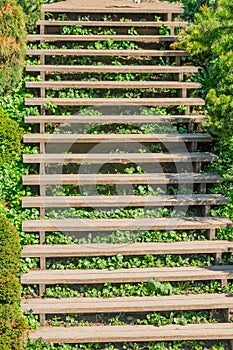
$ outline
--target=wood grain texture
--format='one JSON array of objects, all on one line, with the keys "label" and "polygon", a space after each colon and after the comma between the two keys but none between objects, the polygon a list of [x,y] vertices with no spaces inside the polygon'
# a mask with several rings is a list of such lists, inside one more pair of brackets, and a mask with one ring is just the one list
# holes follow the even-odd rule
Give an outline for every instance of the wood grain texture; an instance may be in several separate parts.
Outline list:
[{"label": "wood grain texture", "polygon": [[195,195],[162,195],[139,196],[133,195],[105,196],[101,195],[93,196],[40,196],[22,197],[22,208],[29,208],[67,208],[75,207],[84,208],[101,208],[134,207],[149,207],[184,206],[188,207],[191,206],[220,205],[227,204],[229,199],[219,194],[199,194]]},{"label": "wood grain texture", "polygon": [[87,49],[27,49],[27,55],[36,56],[94,56],[115,56],[138,57],[176,57],[187,56],[187,52],[180,50],[115,50],[111,49],[107,50]]},{"label": "wood grain texture", "polygon": [[25,70],[29,72],[39,71],[47,73],[152,73],[165,74],[170,73],[175,74],[182,73],[186,74],[191,73],[197,73],[199,68],[192,66],[160,66],[146,65],[142,66],[132,65],[121,65],[123,66],[105,65],[100,66],[92,65],[28,65]]},{"label": "wood grain texture", "polygon": [[27,154],[23,155],[23,159],[24,163],[33,163],[56,164],[64,164],[75,163],[90,164],[113,163],[118,163],[127,164],[134,163],[138,164],[143,163],[151,163],[155,162],[165,163],[169,162],[171,163],[178,162],[187,163],[191,165],[192,162],[208,162],[217,160],[217,158],[214,154],[207,152],[198,152],[190,153],[176,153],[172,154],[166,153],[138,153],[116,154],[106,154],[100,153],[90,154]]},{"label": "wood grain texture", "polygon": [[233,242],[223,241],[185,241],[183,242],[169,242],[165,243],[161,242],[136,243],[120,244],[89,244],[47,245],[37,245],[39,244],[25,246],[22,253],[22,257],[74,257],[97,256],[113,256],[119,254],[126,256],[135,255],[143,255],[150,254],[154,255],[167,254],[179,254],[183,255],[188,254],[207,254],[222,253],[224,252],[229,253],[233,251]]},{"label": "wood grain texture", "polygon": [[104,231],[102,232],[121,230],[187,230],[193,230],[191,229],[199,230],[232,227],[232,223],[228,218],[214,217],[191,217],[187,218],[150,218],[128,219],[59,219],[37,220],[32,220],[24,221],[22,227],[24,232],[31,232],[46,231],[51,232],[55,231],[76,232],[81,232],[85,231],[92,232]]},{"label": "wood grain texture", "polygon": [[185,134],[122,134],[45,134],[39,133],[41,134],[25,134],[23,139],[25,143],[37,143],[41,142],[52,143],[72,143],[99,143],[104,142],[123,143],[121,142],[130,143],[158,143],[191,142],[212,142],[212,137],[208,134],[203,133]]},{"label": "wood grain texture", "polygon": [[21,276],[21,284],[43,284],[48,285],[71,284],[102,284],[107,282],[114,283],[130,283],[147,282],[152,278],[157,281],[164,282],[191,281],[225,280],[233,278],[233,265],[225,265],[223,266],[201,267],[177,267],[169,268],[171,267],[157,268],[135,268],[111,270],[104,269],[98,270],[51,270],[31,271]]},{"label": "wood grain texture", "polygon": [[134,325],[124,326],[103,326],[81,327],[73,327],[69,328],[57,327],[44,327],[38,330],[30,332],[29,337],[31,340],[35,340],[41,337],[45,341],[55,343],[76,343],[105,342],[119,342],[136,341],[140,342],[157,341],[168,341],[191,340],[223,340],[232,339],[233,329],[233,324],[227,323],[211,323],[211,324],[177,325],[171,325],[159,327]]},{"label": "wood grain texture", "polygon": [[32,175],[23,175],[23,185],[38,185],[42,184],[47,185],[47,184],[54,185],[60,184],[64,185],[68,185],[105,184],[189,184],[202,183],[206,184],[211,183],[218,183],[223,181],[222,177],[216,174],[200,173],[201,174],[191,173],[176,174],[174,173],[148,173],[144,174],[64,174]]}]

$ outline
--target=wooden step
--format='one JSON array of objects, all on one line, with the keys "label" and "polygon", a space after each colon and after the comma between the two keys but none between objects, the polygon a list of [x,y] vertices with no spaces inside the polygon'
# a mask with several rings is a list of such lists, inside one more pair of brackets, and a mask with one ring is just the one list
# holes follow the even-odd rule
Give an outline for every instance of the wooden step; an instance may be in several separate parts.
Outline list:
[{"label": "wooden step", "polygon": [[44,72],[48,74],[57,73],[146,73],[169,74],[173,74],[182,73],[186,74],[193,73],[197,73],[199,68],[192,66],[163,66],[143,65],[145,66],[127,65],[118,66],[110,65],[100,65],[102,66],[96,65],[30,65],[26,67],[26,71],[31,72],[39,71],[40,72]]},{"label": "wooden step", "polygon": [[77,174],[59,174],[37,175],[23,175],[23,184],[26,185],[77,185],[88,185],[92,184],[96,185],[107,184],[172,184],[177,184],[214,183],[218,183],[223,181],[222,177],[216,174],[200,173],[201,174],[191,173],[176,174],[174,173],[148,173],[144,174]]},{"label": "wooden step", "polygon": [[137,42],[150,43],[169,42],[173,42],[177,40],[179,36],[173,35],[92,35],[94,34],[86,35],[61,35],[55,34],[43,35],[34,34],[26,36],[29,42],[39,41],[48,42],[75,41],[79,42],[100,41],[108,40],[121,41],[126,41]]},{"label": "wooden step", "polygon": [[42,5],[42,12],[48,12],[85,13],[114,13],[125,13],[134,14],[141,13],[145,14],[150,13],[166,14],[171,13],[178,14],[183,12],[183,8],[180,4],[164,3],[152,3],[148,2],[136,3],[127,1],[115,0],[108,0],[108,3],[104,0],[98,0],[98,3],[91,1],[86,0],[85,2],[81,1],[69,0],[69,1],[50,4]]},{"label": "wooden step", "polygon": [[201,115],[178,115],[160,116],[154,115],[150,116],[136,115],[102,115],[97,118],[93,116],[71,115],[64,116],[62,115],[42,115],[38,116],[26,116],[23,121],[26,123],[40,124],[38,123],[53,123],[76,124],[95,124],[128,123],[155,123],[159,124],[178,123],[200,123],[209,121],[207,116]]},{"label": "wooden step", "polygon": [[71,163],[88,164],[116,163],[127,164],[134,163],[138,164],[143,163],[172,163],[176,162],[189,164],[194,163],[216,161],[217,157],[213,154],[208,152],[200,152],[190,153],[176,153],[172,154],[168,153],[129,153],[125,154],[111,153],[107,154],[99,153],[91,154],[93,153],[83,154],[24,154],[23,159],[24,163],[30,163],[53,164],[67,164]]},{"label": "wooden step", "polygon": [[114,143],[123,143],[121,142],[129,143],[133,142],[142,143],[158,143],[191,142],[212,142],[212,137],[208,134],[203,133],[183,134],[179,134],[174,134],[25,134],[23,139],[25,143],[37,143],[41,142],[52,143],[72,143],[70,144],[79,143],[99,143],[103,142]]},{"label": "wooden step", "polygon": [[80,81],[38,81],[26,82],[26,88],[43,88],[56,90],[68,88],[73,88],[78,89],[82,88],[99,89],[160,89],[193,89],[200,88],[202,84],[189,82],[167,81],[120,81],[122,82],[114,81]]},{"label": "wooden step", "polygon": [[61,106],[105,106],[109,105],[114,106],[126,106],[130,105],[147,106],[181,106],[179,105],[190,106],[205,105],[205,101],[200,98],[175,98],[25,98],[25,105],[34,105],[41,106],[45,105],[49,103]]},{"label": "wooden step", "polygon": [[51,245],[37,245],[39,244],[24,246],[22,254],[23,258],[29,257],[48,258],[80,257],[101,256],[114,256],[118,254],[126,256],[137,256],[150,254],[153,255],[169,254],[174,255],[179,254],[183,255],[194,254],[213,254],[232,253],[233,249],[233,242],[227,241],[199,241],[165,242],[159,242],[115,244],[83,244]]},{"label": "wooden step", "polygon": [[167,341],[199,340],[223,340],[232,339],[233,335],[233,323],[206,323],[204,324],[174,325],[168,325],[160,327],[156,327],[152,325],[146,325],[108,326],[97,326],[63,327],[43,327],[29,333],[29,338],[33,341],[41,338],[46,342],[59,343],[86,343],[95,342],[99,343],[118,342],[134,342]]},{"label": "wooden step", "polygon": [[114,283],[130,283],[147,282],[152,278],[159,282],[197,281],[219,280],[224,281],[233,279],[233,265],[224,265],[222,266],[200,267],[179,267],[147,268],[136,268],[109,270],[105,269],[95,270],[49,270],[33,270],[21,276],[21,284],[34,285],[40,284],[49,285],[67,284],[71,285],[78,284],[93,284]]},{"label": "wooden step", "polygon": [[99,21],[95,20],[91,21],[86,21],[66,20],[62,21],[58,20],[39,20],[36,24],[41,25],[48,27],[61,26],[72,26],[77,25],[75,26],[90,27],[143,27],[149,28],[147,27],[159,28],[164,27],[179,28],[187,26],[187,22],[181,21],[136,21],[134,20],[126,22],[114,21]]},{"label": "wooden step", "polygon": [[133,207],[150,207],[179,206],[183,206],[187,207],[192,206],[203,206],[222,205],[228,203],[228,199],[220,194],[199,194],[195,195],[175,195],[143,196],[126,195],[122,196],[72,196],[48,196],[22,197],[22,207],[25,208],[65,208],[76,207],[99,208]]},{"label": "wooden step", "polygon": [[176,218],[168,218],[164,217],[162,218],[150,218],[128,219],[67,219],[29,220],[23,222],[22,227],[24,232],[37,232],[42,231],[51,232],[55,231],[70,232],[82,232],[86,231],[91,232],[102,232],[122,230],[165,230],[208,230],[220,228],[228,228],[232,227],[232,223],[228,218],[214,217],[198,217]]},{"label": "wooden step", "polygon": [[89,56],[87,57],[96,56],[115,56],[120,57],[118,56],[133,57],[176,57],[187,56],[187,52],[180,50],[120,50],[108,49],[104,50],[90,49],[29,49],[27,51],[27,55],[34,56]]},{"label": "wooden step", "polygon": [[70,298],[56,299],[52,298],[42,299],[22,299],[21,306],[24,312],[32,310],[32,314],[66,314],[70,313],[85,314],[97,313],[144,312],[158,312],[186,310],[233,309],[233,296],[226,294],[215,294],[181,295],[162,296],[148,297],[126,297],[104,298],[91,298],[87,297],[83,298]]}]

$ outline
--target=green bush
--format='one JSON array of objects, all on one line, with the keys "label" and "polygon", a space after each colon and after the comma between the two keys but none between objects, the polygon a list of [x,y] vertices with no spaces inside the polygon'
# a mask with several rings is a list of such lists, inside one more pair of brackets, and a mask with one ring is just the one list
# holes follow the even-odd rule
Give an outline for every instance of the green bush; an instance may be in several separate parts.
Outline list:
[{"label": "green bush", "polygon": [[36,22],[40,19],[41,13],[40,9],[42,2],[43,4],[42,0],[17,0],[18,3],[22,8],[25,14],[26,20],[26,25],[28,32],[32,32],[36,25]]},{"label": "green bush", "polygon": [[18,275],[19,273],[20,268],[19,264],[21,252],[20,241],[18,233],[14,227],[10,223],[6,218],[0,215],[0,243],[1,241],[0,250],[0,263],[1,269],[5,268],[6,269],[13,274]]},{"label": "green bush", "polygon": [[19,305],[20,303],[20,298],[21,288],[19,280],[15,276],[5,269],[1,269],[0,272],[0,304],[12,304]]},{"label": "green bush", "polygon": [[22,8],[25,14],[26,18],[26,25],[28,32],[32,32],[35,28],[36,27],[36,23],[41,17],[41,5],[43,4],[47,4],[55,2],[59,2],[61,0],[17,0],[18,3]]},{"label": "green bush", "polygon": [[217,9],[215,10],[206,6],[202,7],[201,12],[195,15],[194,23],[189,25],[186,32],[181,37],[180,43],[176,44],[176,47],[183,48],[193,55],[197,57],[204,71],[211,72],[211,89],[207,93],[207,109],[212,125],[212,131],[223,138],[227,141],[232,138],[233,132],[233,115],[232,111],[233,99],[233,51],[232,53],[233,41],[232,31],[233,27],[232,22],[233,5],[232,0],[219,0]]},{"label": "green bush", "polygon": [[22,71],[24,64],[24,59],[26,51],[26,38],[25,21],[23,12],[20,6],[13,0],[0,0],[0,94],[5,94],[11,91],[18,84],[20,80],[22,75]]},{"label": "green bush", "polygon": [[[186,20],[192,21],[195,13],[198,12],[201,6],[205,5],[213,7],[216,3],[216,0],[159,0],[162,1],[167,1],[172,3],[177,2],[182,3],[184,7],[184,12],[182,15],[182,17]],[[158,0],[148,0],[146,1],[153,2]]]},{"label": "green bush", "polygon": [[4,114],[3,110],[0,107],[0,166],[4,164],[5,163],[9,163],[14,159],[20,154],[21,144],[22,133],[22,129],[20,129],[17,123]]},{"label": "green bush", "polygon": [[4,216],[0,216],[0,237],[1,241],[0,256],[0,267],[1,265],[0,274],[0,348],[6,350],[23,350],[23,338],[27,327],[27,323],[20,309],[21,287],[18,277],[19,273],[20,249],[19,237],[15,229]]},{"label": "green bush", "polygon": [[25,331],[26,325],[26,321],[19,307],[17,308],[11,305],[3,305],[5,306],[0,305],[0,342],[1,350],[4,349],[10,350],[11,349],[23,350],[23,339]]}]

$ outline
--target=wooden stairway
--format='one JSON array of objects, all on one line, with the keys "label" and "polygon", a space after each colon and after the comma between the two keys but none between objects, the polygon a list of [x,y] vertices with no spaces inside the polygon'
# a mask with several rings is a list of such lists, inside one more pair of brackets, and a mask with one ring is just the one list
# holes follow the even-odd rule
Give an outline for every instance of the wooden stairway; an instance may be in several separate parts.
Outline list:
[{"label": "wooden stairway", "polygon": [[[101,298],[88,297],[55,299],[46,297],[47,286],[117,284],[147,282],[152,279],[161,282],[206,281],[220,281],[224,288],[233,277],[233,265],[220,265],[223,254],[232,254],[233,242],[214,240],[218,229],[232,227],[230,219],[211,216],[211,207],[226,204],[227,200],[224,196],[209,193],[210,184],[222,182],[220,175],[205,172],[205,164],[216,160],[216,156],[210,152],[211,136],[200,131],[199,125],[209,120],[199,112],[205,101],[193,96],[192,92],[201,86],[187,79],[199,70],[191,65],[182,65],[182,57],[186,57],[186,52],[172,49],[169,45],[178,38],[179,32],[186,24],[176,18],[183,10],[180,4],[163,2],[154,3],[144,2],[138,4],[127,0],[69,1],[42,6],[42,18],[38,23],[39,33],[27,36],[31,45],[28,50],[28,55],[32,62],[25,70],[33,77],[25,85],[34,92],[25,102],[27,106],[37,106],[39,115],[25,116],[25,122],[31,124],[33,133],[24,135],[24,142],[38,147],[39,152],[23,155],[24,162],[32,165],[32,174],[23,176],[23,185],[32,186],[35,196],[23,197],[23,208],[39,208],[41,219],[23,221],[23,232],[39,237],[39,244],[24,246],[22,258],[39,258],[38,268],[23,274],[21,279],[22,285],[38,285],[38,298],[26,298],[21,301],[23,310],[39,316],[41,328],[29,332],[29,337],[33,342],[40,338],[47,342],[60,343],[107,343],[199,340],[207,341],[229,340],[233,347],[233,326],[230,322],[230,312],[233,308],[233,296],[225,294],[211,294]],[[170,312],[176,310],[224,310],[225,318],[222,322],[212,323],[179,325],[175,324],[158,327],[150,325],[96,325],[72,327],[59,327],[49,326],[48,317],[52,315],[122,313]],[[125,256],[192,256],[211,253],[215,258],[215,266],[145,267],[141,268],[60,270],[48,268],[48,261],[58,259]],[[146,231],[177,232],[188,231],[194,238],[177,242],[156,241],[136,242],[132,240],[122,244],[100,243],[47,244],[47,236],[59,233],[65,237],[83,237],[102,234],[108,235],[118,231],[136,233]],[[146,211],[162,209],[171,210],[171,215],[167,217],[77,218],[64,218],[62,213],[70,209],[84,209],[88,212],[141,208]],[[117,193],[101,194],[98,186],[114,187]],[[139,186],[146,188],[148,193],[138,193]],[[118,43],[131,43],[125,50]],[[118,125],[131,131],[119,132]],[[158,128],[159,132],[151,132],[151,126]],[[147,125],[149,131],[142,131],[142,125]],[[114,34],[105,34],[107,30],[114,30]],[[103,43],[108,44],[108,49],[104,48]],[[51,211],[57,214],[51,218]]]}]

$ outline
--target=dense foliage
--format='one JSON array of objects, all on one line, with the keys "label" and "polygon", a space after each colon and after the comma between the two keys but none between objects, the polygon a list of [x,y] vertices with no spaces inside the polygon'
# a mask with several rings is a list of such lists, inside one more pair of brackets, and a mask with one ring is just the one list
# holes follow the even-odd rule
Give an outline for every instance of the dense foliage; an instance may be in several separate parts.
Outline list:
[{"label": "dense foliage", "polygon": [[0,215],[0,237],[1,241],[0,254],[0,267],[1,265],[0,274],[0,343],[1,349],[7,350],[12,349],[19,350],[23,349],[23,339],[27,325],[26,321],[20,308],[21,289],[19,279],[19,262],[21,250],[18,233],[10,223],[4,216]]},{"label": "dense foliage", "polygon": [[19,156],[21,147],[22,129],[20,129],[18,123],[13,120],[6,115],[3,110],[4,109],[0,108],[0,166],[7,163],[11,163],[13,159],[17,158]]},{"label": "dense foliage", "polygon": [[18,233],[14,227],[13,226],[6,218],[2,217],[0,217],[0,240],[1,244],[0,249],[0,264],[1,268],[3,268],[7,269],[13,274],[18,275],[19,273],[19,262],[21,253],[21,249],[19,237]]},{"label": "dense foliage", "polygon": [[12,90],[19,82],[21,78],[22,74],[22,70],[24,65],[24,60],[26,48],[26,38],[25,21],[23,12],[20,6],[16,2],[15,0],[1,0],[0,3],[0,94],[6,93]]},{"label": "dense foliage", "polygon": [[17,0],[18,3],[22,8],[25,14],[26,20],[26,25],[28,32],[32,32],[35,28],[36,26],[36,22],[40,19],[41,15],[41,6],[42,4],[58,2],[61,0]]},{"label": "dense foliage", "polygon": [[195,14],[194,23],[190,24],[187,29],[187,34],[185,33],[181,39],[181,46],[193,55],[197,56],[200,64],[206,72],[206,76],[209,78],[208,85],[212,88],[208,91],[207,98],[207,109],[212,122],[212,130],[218,135],[227,140],[232,139],[233,129],[233,51],[232,53],[233,42],[232,31],[233,27],[232,22],[233,4],[231,0],[219,0],[218,7],[215,11],[207,6],[203,6],[200,13]]},{"label": "dense foliage", "polygon": [[[182,15],[181,15],[183,19],[190,21],[192,21],[194,17],[195,13],[199,12],[201,6],[205,5],[211,7],[212,7],[216,6],[217,2],[217,0],[159,0],[162,1],[167,1],[172,3],[177,2],[183,4],[184,8],[184,11]],[[146,0],[152,2],[158,0]]]}]

